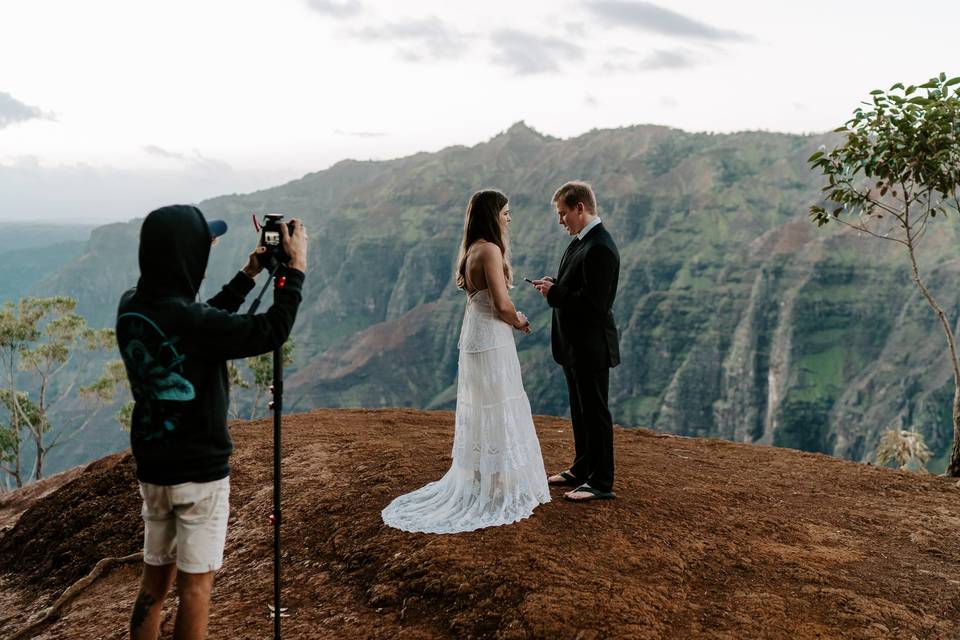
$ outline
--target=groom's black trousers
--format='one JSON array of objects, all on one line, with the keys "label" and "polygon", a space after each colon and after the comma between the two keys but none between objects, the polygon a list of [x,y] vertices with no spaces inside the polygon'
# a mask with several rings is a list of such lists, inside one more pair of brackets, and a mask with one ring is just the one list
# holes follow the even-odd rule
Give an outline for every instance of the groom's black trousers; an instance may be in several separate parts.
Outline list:
[{"label": "groom's black trousers", "polygon": [[584,369],[563,367],[569,394],[575,445],[575,460],[569,471],[581,482],[588,482],[591,487],[600,491],[609,492],[613,488],[614,468],[612,418],[608,406],[609,369]]}]

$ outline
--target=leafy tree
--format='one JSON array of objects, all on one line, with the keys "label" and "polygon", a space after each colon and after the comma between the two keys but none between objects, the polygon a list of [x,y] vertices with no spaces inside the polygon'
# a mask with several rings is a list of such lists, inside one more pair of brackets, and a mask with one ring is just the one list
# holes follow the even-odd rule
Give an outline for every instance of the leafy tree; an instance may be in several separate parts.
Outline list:
[{"label": "leafy tree", "polygon": [[[101,377],[91,384],[81,388],[81,393],[85,396],[93,399],[99,403],[108,403],[114,400],[118,390],[123,389],[127,398],[131,396],[126,370],[122,360],[118,359],[107,362],[104,367]],[[115,419],[124,430],[129,431],[131,427],[132,415],[134,404],[133,400],[129,400],[122,405],[115,415]]]},{"label": "leafy tree", "polygon": [[230,399],[229,414],[232,419],[239,419],[238,394],[237,389],[250,389],[251,385],[242,375],[240,369],[235,361],[229,361],[227,366],[230,388]]},{"label": "leafy tree", "polygon": [[[257,418],[261,400],[272,384],[273,372],[273,354],[271,352],[248,358],[243,361],[249,380],[244,375],[236,362],[231,361],[228,366],[228,372],[230,376],[231,392],[234,396],[231,401],[231,413],[235,418],[239,418],[239,411],[234,393],[238,389],[253,390],[249,419],[253,420]],[[289,366],[294,361],[293,354],[294,345],[292,339],[283,344],[282,357],[283,366]]]},{"label": "leafy tree", "polygon": [[7,410],[11,425],[0,425],[0,469],[13,479],[17,487],[21,487],[24,482],[24,475],[21,465],[21,457],[23,430],[17,426],[20,411],[24,412],[28,420],[34,421],[39,419],[37,407],[29,400],[29,396],[23,392],[13,392],[4,388],[0,392],[0,403]]},{"label": "leafy tree", "polygon": [[20,403],[21,396],[17,391],[17,375],[21,353],[39,334],[35,323],[40,319],[35,308],[26,305],[7,303],[0,310],[0,362],[3,390],[3,404],[8,411],[9,424],[4,426],[0,440],[0,455],[3,459],[3,470],[13,478],[17,487],[23,486],[24,478],[22,451],[25,408]]},{"label": "leafy tree", "polygon": [[129,400],[120,407],[115,417],[117,421],[124,430],[130,431],[132,422],[132,416],[135,405],[134,400]]},{"label": "leafy tree", "polygon": [[[62,443],[67,435],[75,436],[89,423],[90,417],[74,428],[53,428],[50,419],[52,410],[61,402],[70,397],[77,384],[76,377],[57,386],[58,378],[79,350],[87,352],[109,347],[114,343],[112,329],[95,330],[88,327],[84,319],[75,313],[76,300],[66,297],[24,298],[17,303],[7,303],[0,310],[0,359],[3,390],[0,402],[7,410],[9,424],[3,427],[4,434],[0,439],[4,464],[3,468],[20,487],[26,479],[43,477],[45,459],[51,449]],[[33,471],[24,473],[22,448],[25,440],[31,441],[34,452]]]},{"label": "leafy tree", "polygon": [[960,76],[948,80],[943,73],[923,84],[905,87],[900,82],[886,90],[871,91],[871,99],[853,112],[853,117],[835,131],[845,134],[845,141],[830,152],[818,151],[809,158],[809,163],[828,179],[823,191],[826,201],[832,201],[831,210],[821,205],[812,206],[809,214],[818,227],[833,221],[874,237],[901,245],[910,263],[914,283],[939,320],[947,341],[955,384],[952,416],[953,440],[947,474],[960,476],[960,372],[955,335],[950,320],[925,283],[918,266],[918,254],[929,225],[937,216],[944,217],[949,213],[960,213],[958,190],[960,183],[960,86]]},{"label": "leafy tree", "polygon": [[[8,477],[13,479],[17,486],[22,486],[22,477],[20,471],[18,454],[20,450],[19,434],[8,425],[0,425],[0,468]],[[4,490],[4,485],[0,483],[0,491]]]}]

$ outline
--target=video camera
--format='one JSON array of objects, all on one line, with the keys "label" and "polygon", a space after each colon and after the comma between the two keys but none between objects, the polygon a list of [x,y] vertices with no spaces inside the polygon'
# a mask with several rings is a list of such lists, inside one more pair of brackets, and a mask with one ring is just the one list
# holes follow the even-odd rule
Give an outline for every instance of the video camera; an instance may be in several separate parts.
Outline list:
[{"label": "video camera", "polygon": [[275,261],[281,264],[287,264],[290,258],[283,249],[281,226],[286,223],[289,235],[293,236],[294,230],[292,222],[283,223],[283,214],[269,213],[264,215],[264,219],[262,224],[256,223],[256,217],[254,216],[255,223],[261,232],[261,238],[260,242],[267,250],[265,257],[267,262]]}]

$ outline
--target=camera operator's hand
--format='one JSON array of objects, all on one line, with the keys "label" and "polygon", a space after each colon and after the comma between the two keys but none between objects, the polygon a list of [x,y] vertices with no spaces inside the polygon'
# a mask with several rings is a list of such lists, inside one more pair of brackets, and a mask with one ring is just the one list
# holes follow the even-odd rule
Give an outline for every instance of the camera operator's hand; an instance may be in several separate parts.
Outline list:
[{"label": "camera operator's hand", "polygon": [[253,279],[263,270],[264,266],[260,261],[259,256],[263,254],[267,251],[262,245],[258,245],[250,254],[248,259],[248,263],[244,266],[242,270],[244,274]]},{"label": "camera operator's hand", "polygon": [[289,267],[300,271],[306,274],[307,256],[307,235],[306,230],[302,222],[298,219],[293,218],[290,222],[293,227],[293,235],[290,234],[286,224],[281,225],[281,233],[284,250],[290,258]]}]

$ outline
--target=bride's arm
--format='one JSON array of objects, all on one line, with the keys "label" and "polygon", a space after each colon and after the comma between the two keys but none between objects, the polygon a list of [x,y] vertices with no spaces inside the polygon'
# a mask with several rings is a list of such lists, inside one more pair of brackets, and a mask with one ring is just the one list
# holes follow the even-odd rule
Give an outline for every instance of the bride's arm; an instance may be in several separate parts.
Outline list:
[{"label": "bride's arm", "polygon": [[518,330],[522,330],[529,325],[529,321],[518,316],[516,309],[509,296],[503,270],[503,258],[499,248],[495,244],[487,243],[480,248],[480,257],[484,270],[485,279],[498,317],[503,321]]}]

